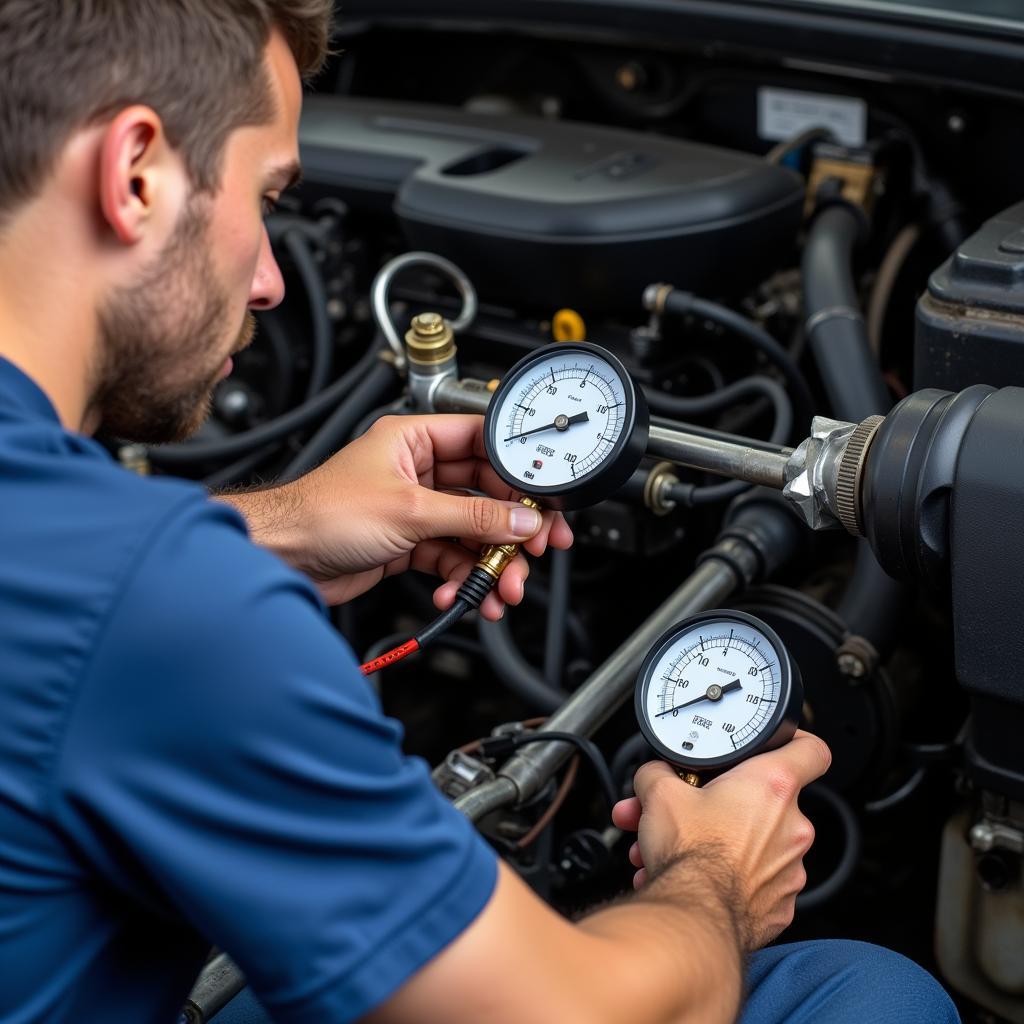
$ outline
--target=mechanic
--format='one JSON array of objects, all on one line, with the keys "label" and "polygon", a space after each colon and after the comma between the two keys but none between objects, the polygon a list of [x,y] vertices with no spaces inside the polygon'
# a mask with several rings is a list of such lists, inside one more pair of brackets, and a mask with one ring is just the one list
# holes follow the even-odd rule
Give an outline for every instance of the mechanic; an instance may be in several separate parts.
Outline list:
[{"label": "mechanic", "polygon": [[[296,176],[301,82],[322,64],[329,34],[329,0],[0,0],[0,826],[0,1022],[172,1022],[212,943],[233,956],[273,1021],[326,1024],[363,1017],[384,1022],[733,1021],[748,972],[745,1021],[956,1021],[951,1002],[926,972],[895,954],[856,943],[811,943],[756,952],[790,923],[813,830],[796,806],[799,790],[827,769],[828,749],[808,733],[695,791],[657,762],[638,771],[635,798],[615,807],[617,825],[640,833],[631,853],[639,894],[571,925],[536,897],[434,788],[424,763],[402,756],[400,727],[386,718],[322,605],[349,599],[389,574],[412,568],[442,577],[435,601],[444,608],[474,559],[464,544],[524,540],[531,554],[572,543],[565,521],[517,507],[485,464],[478,417],[389,418],[297,483],[214,502],[198,485],[125,473],[90,436],[98,430],[148,443],[185,438],[204,419],[213,386],[253,334],[252,311],[274,307],[284,293],[261,217]],[[520,559],[482,609],[492,619],[520,600],[527,569]]]}]

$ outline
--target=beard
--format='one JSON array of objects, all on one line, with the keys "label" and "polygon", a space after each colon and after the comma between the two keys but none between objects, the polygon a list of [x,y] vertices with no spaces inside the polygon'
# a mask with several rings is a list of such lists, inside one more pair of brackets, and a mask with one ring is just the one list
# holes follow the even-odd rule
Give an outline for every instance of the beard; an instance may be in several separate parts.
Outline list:
[{"label": "beard", "polygon": [[208,222],[201,199],[191,199],[165,248],[134,284],[116,290],[98,312],[99,358],[89,408],[98,415],[103,431],[119,439],[150,444],[182,441],[195,432],[210,413],[212,396],[227,357],[245,347],[253,337],[256,319],[248,311],[230,349],[225,345],[231,305],[225,289],[219,286],[208,248]]}]

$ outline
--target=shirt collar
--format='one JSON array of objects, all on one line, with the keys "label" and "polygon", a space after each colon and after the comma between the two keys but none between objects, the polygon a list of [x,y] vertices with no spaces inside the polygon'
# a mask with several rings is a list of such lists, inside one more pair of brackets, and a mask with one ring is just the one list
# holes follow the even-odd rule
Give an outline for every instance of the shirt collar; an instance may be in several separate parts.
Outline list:
[{"label": "shirt collar", "polygon": [[29,376],[8,360],[0,356],[0,416],[11,411],[31,419],[44,419],[51,420],[59,425],[60,419],[50,399]]}]

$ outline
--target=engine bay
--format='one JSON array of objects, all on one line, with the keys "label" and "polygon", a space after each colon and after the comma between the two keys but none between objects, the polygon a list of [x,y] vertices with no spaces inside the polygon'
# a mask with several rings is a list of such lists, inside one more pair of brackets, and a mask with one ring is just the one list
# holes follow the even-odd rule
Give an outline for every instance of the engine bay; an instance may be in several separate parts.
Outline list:
[{"label": "engine bay", "polygon": [[[894,4],[520,2],[491,13],[471,3],[347,3],[336,56],[305,105],[300,136],[304,181],[266,221],[289,291],[281,308],[260,314],[257,338],[216,392],[212,417],[193,441],[150,449],[111,443],[126,467],[190,477],[216,490],[291,478],[315,466],[383,415],[484,410],[514,363],[547,346],[590,342],[616,357],[651,410],[646,456],[611,496],[568,511],[577,543],[534,562],[523,604],[493,624],[470,614],[421,653],[372,677],[386,711],[404,724],[406,750],[433,765],[436,780],[523,879],[558,911],[573,916],[630,888],[629,838],[610,825],[601,764],[620,798],[650,751],[631,702],[638,667],[657,635],[685,614],[721,607],[754,616],[778,635],[803,678],[802,723],[831,746],[833,767],[804,797],[818,836],[790,938],[841,937],[878,942],[919,962],[944,981],[966,1021],[1024,1022],[1024,744],[1024,686],[1015,667],[1021,631],[1019,510],[1024,387],[1024,205],[1015,157],[1024,138],[1024,27],[999,10],[911,12]],[[431,580],[403,573],[333,612],[336,626],[362,663],[377,657],[434,619]],[[444,372],[418,368],[403,341],[415,316],[439,313],[454,335]],[[575,729],[598,753],[556,744],[523,746],[522,738],[542,729]],[[779,459],[779,480],[751,466]]]}]

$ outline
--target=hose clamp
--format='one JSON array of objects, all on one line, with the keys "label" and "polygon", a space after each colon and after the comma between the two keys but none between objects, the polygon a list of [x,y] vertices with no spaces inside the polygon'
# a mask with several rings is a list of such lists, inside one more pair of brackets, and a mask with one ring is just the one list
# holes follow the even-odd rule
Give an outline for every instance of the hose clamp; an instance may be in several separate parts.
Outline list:
[{"label": "hose clamp", "polygon": [[861,514],[860,492],[863,470],[869,450],[879,427],[886,417],[876,415],[863,420],[851,434],[840,459],[835,486],[835,511],[842,525],[854,536],[864,536]]}]

